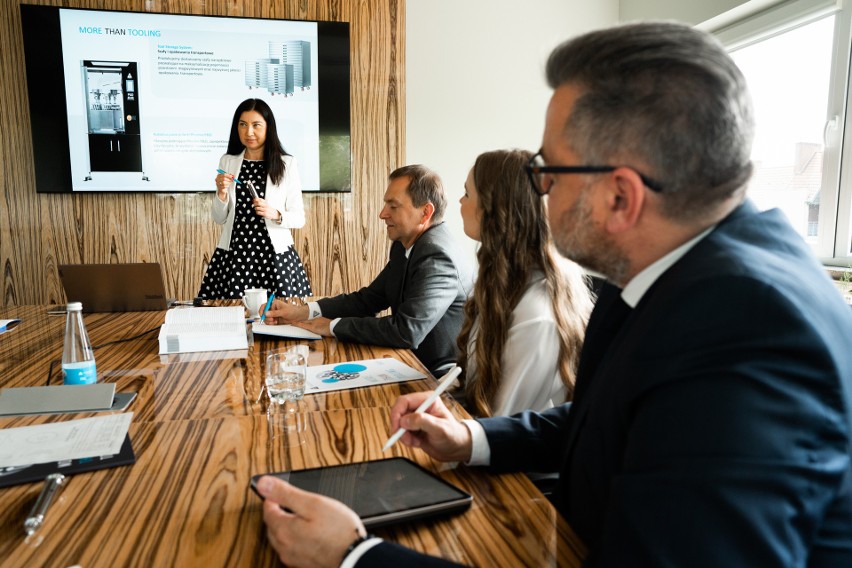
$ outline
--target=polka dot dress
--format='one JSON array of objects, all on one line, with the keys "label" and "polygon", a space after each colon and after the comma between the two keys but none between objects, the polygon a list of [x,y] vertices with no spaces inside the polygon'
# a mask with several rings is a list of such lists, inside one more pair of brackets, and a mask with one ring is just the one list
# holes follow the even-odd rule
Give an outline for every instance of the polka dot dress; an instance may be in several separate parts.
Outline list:
[{"label": "polka dot dress", "polygon": [[214,252],[202,282],[198,296],[205,299],[224,299],[241,298],[246,288],[263,288],[279,297],[305,297],[313,294],[299,255],[292,246],[282,253],[275,253],[264,219],[254,213],[252,198],[245,182],[251,180],[260,197],[265,198],[267,174],[264,161],[244,160],[238,178],[242,183],[236,185],[236,206],[229,250],[217,248]]}]

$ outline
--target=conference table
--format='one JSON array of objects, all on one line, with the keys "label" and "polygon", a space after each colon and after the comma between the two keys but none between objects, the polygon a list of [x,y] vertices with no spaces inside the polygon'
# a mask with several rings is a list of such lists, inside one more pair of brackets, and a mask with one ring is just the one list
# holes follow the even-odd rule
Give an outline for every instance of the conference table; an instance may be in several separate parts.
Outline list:
[{"label": "conference table", "polygon": [[[414,461],[475,497],[466,512],[374,529],[376,535],[423,552],[473,566],[579,566],[586,549],[549,502],[523,474],[491,474],[480,468],[437,462],[420,450],[398,443],[385,453],[380,450],[389,436],[390,408],[400,394],[434,389],[436,381],[410,351],[337,341],[333,338],[294,340],[255,335],[247,350],[159,355],[157,335],[166,312],[87,313],[84,320],[95,351],[99,381],[116,383],[116,391],[139,393],[126,412],[133,412],[129,433],[136,459],[135,464],[71,475],[49,510],[41,530],[27,538],[22,525],[44,484],[39,482],[0,488],[0,566],[204,566],[276,566],[279,562],[266,537],[260,498],[249,488],[252,475],[402,456]],[[304,427],[284,429],[263,391],[265,356],[268,351],[300,343],[309,344],[308,366],[392,357],[425,374],[426,379],[306,395],[299,415]],[[0,388],[62,384],[60,367],[65,315],[48,315],[48,306],[0,307],[0,319],[21,319],[16,329],[0,334]],[[104,412],[0,418],[1,429],[104,415]],[[446,393],[442,398],[457,418],[469,415]]]}]

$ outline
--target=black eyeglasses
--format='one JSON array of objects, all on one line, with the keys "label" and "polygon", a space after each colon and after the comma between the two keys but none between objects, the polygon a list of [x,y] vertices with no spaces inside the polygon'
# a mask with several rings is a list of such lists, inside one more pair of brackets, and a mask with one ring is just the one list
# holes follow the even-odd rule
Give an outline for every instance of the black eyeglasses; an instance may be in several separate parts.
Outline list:
[{"label": "black eyeglasses", "polygon": [[[549,193],[552,184],[545,187],[543,182],[545,174],[585,174],[604,173],[613,171],[619,167],[630,167],[628,166],[590,165],[584,166],[546,166],[539,150],[529,161],[525,168],[533,189],[537,194],[542,196]],[[663,192],[662,185],[658,182],[636,171],[645,186],[656,192]]]}]

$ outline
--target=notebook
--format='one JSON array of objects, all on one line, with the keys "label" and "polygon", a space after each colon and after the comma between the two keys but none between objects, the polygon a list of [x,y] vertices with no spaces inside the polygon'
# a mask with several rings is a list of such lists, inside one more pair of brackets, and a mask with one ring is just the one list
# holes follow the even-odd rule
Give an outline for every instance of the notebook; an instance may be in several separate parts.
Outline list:
[{"label": "notebook", "polygon": [[322,336],[308,330],[292,325],[287,324],[273,325],[269,325],[257,321],[252,323],[252,331],[254,334],[269,335],[287,338],[306,339],[321,339]]},{"label": "notebook", "polygon": [[68,302],[81,301],[84,312],[125,312],[166,310],[169,303],[166,297],[161,267],[158,263],[129,263],[127,264],[95,264],[59,265],[59,274]]},{"label": "notebook", "polygon": [[[461,512],[471,506],[472,496],[408,459],[400,457],[271,474],[299,488],[331,497],[342,502],[354,510],[368,529],[404,521],[415,521],[438,515]],[[257,493],[256,484],[262,475],[254,475],[251,480],[251,488]]]}]

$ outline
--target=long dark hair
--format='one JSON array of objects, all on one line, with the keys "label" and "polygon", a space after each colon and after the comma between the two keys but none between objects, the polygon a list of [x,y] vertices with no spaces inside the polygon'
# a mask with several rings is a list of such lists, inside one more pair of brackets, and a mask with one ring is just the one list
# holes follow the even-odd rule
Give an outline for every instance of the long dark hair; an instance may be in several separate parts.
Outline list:
[{"label": "long dark hair", "polygon": [[[524,168],[532,154],[521,150],[498,150],[484,153],[478,156],[473,167],[473,180],[478,198],[481,243],[477,254],[479,270],[473,293],[464,306],[465,319],[457,342],[460,352],[458,363],[465,371],[462,382],[470,410],[477,416],[490,416],[496,395],[502,380],[503,354],[514,310],[520,301],[534,272],[543,272],[558,332],[558,370],[566,391],[566,400],[572,399],[574,381],[587,320],[592,307],[590,293],[581,269],[578,265],[559,257],[552,242],[544,202],[532,189]],[[473,350],[469,351],[469,342],[478,318],[479,326]],[[468,363],[471,359],[475,365],[475,377],[467,377]]]},{"label": "long dark hair", "polygon": [[285,167],[282,156],[289,155],[285,150],[278,136],[276,122],[271,108],[263,100],[250,98],[242,102],[236,109],[233,117],[227,151],[230,155],[239,155],[245,148],[239,138],[238,125],[241,115],[248,111],[256,111],[262,116],[266,123],[266,140],[264,146],[264,159],[269,177],[273,184],[279,184],[284,175]]}]

